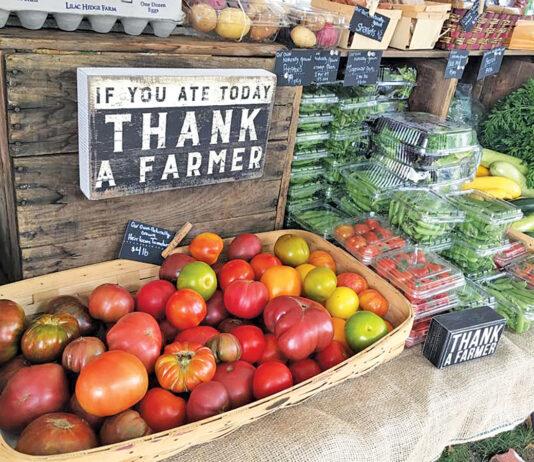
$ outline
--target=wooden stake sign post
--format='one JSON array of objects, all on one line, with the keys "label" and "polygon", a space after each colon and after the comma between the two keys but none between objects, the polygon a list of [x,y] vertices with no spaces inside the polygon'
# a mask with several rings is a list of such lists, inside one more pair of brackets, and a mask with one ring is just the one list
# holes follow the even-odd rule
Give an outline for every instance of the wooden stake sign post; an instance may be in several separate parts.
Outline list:
[{"label": "wooden stake sign post", "polygon": [[276,86],[276,76],[268,71],[251,69],[150,69],[78,68],[78,96],[80,183],[81,190],[91,200],[262,177]]}]

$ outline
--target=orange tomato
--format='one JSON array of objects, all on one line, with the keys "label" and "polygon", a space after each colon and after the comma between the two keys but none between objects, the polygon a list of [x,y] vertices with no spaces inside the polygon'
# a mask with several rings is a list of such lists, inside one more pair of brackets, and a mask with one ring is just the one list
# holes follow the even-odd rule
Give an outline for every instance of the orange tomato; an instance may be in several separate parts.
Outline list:
[{"label": "orange tomato", "polygon": [[215,263],[221,254],[224,245],[221,237],[214,233],[201,233],[192,240],[189,246],[189,251],[191,255],[198,260],[211,265]]},{"label": "orange tomato", "polygon": [[345,328],[346,320],[340,318],[332,317],[332,321],[334,329],[334,333],[333,340],[340,342],[343,345],[348,348],[348,346],[345,335]]},{"label": "orange tomato", "polygon": [[393,326],[389,321],[385,320],[384,321],[388,330],[388,332],[389,332],[393,331],[394,327]]},{"label": "orange tomato", "polygon": [[381,317],[385,316],[388,310],[388,302],[377,290],[373,289],[367,289],[359,293],[360,308],[363,310],[372,312],[377,315]]},{"label": "orange tomato", "polygon": [[337,287],[346,287],[350,288],[356,292],[356,294],[360,294],[364,290],[368,289],[368,284],[365,278],[359,274],[350,272],[345,272],[338,275],[337,280]]},{"label": "orange tomato", "polygon": [[301,292],[301,279],[298,271],[292,267],[286,266],[275,266],[267,269],[263,274],[260,281],[265,284],[269,292],[270,299],[283,295],[294,296],[299,296]]},{"label": "orange tomato", "polygon": [[336,264],[332,256],[328,252],[320,250],[315,250],[311,252],[309,257],[308,264],[310,264],[319,267],[325,267],[330,269],[336,273]]},{"label": "orange tomato", "polygon": [[316,266],[306,263],[300,265],[295,268],[299,274],[301,279],[301,282],[303,282],[307,274],[316,267]]}]

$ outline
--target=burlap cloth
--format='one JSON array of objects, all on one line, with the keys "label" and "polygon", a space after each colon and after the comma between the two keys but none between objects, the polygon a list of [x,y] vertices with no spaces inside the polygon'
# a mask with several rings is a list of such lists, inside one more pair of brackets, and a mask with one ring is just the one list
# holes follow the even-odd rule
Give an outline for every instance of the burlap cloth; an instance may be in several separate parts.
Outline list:
[{"label": "burlap cloth", "polygon": [[436,460],[446,445],[481,439],[512,428],[525,419],[534,409],[534,331],[521,335],[506,332],[494,356],[476,360],[441,370],[434,368],[422,355],[420,346],[407,350],[398,358],[361,377],[347,381],[315,396],[298,406],[278,411],[227,436],[207,444],[194,447],[172,458],[166,462],[241,461],[278,461],[423,462]]}]

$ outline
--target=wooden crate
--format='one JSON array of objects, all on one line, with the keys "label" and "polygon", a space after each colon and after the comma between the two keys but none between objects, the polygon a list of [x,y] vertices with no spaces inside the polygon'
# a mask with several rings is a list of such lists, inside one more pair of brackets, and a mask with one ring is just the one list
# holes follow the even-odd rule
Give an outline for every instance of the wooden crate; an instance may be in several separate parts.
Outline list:
[{"label": "wooden crate", "polygon": [[[389,302],[389,310],[386,318],[395,326],[393,331],[368,348],[330,369],[304,382],[271,396],[217,416],[170,430],[141,438],[77,453],[35,458],[31,460],[54,461],[64,461],[71,460],[93,462],[104,460],[123,461],[137,461],[142,459],[159,460],[172,456],[192,446],[205,443],[228,434],[242,426],[255,421],[277,410],[297,404],[321,391],[368,372],[381,364],[394,358],[402,352],[413,323],[413,311],[409,302],[401,293],[366,266],[356,260],[346,252],[314,234],[304,231],[291,230],[291,233],[301,236],[308,242],[312,250],[319,249],[328,251],[335,259],[339,272],[350,271],[359,273],[367,279],[370,287],[379,290]],[[39,277],[0,287],[0,298],[12,299],[23,306],[27,314],[39,313],[50,299],[59,295],[73,295],[85,299],[95,286],[107,282],[120,284],[133,292],[147,282],[157,278],[158,266],[123,260],[117,260]],[[0,460],[25,462],[29,457],[14,451],[0,436]],[[259,234],[264,246],[264,251],[272,252],[277,238],[289,231],[276,231]],[[183,247],[175,251],[183,253],[188,249]]]},{"label": "wooden crate", "polygon": [[274,69],[274,52],[282,47],[276,44],[235,44],[231,42],[209,42],[183,37],[160,39],[153,37],[130,37],[119,34],[70,33],[5,29],[0,34],[0,136],[0,266],[12,281],[116,258],[127,221],[131,219],[175,230],[188,220],[197,223],[191,235],[208,230],[228,236],[244,231],[257,232],[272,230],[282,226],[301,88],[281,87],[277,89],[263,177],[259,179],[89,202],[79,189],[76,83],[76,68],[83,66],[107,67],[232,68],[249,68]]}]

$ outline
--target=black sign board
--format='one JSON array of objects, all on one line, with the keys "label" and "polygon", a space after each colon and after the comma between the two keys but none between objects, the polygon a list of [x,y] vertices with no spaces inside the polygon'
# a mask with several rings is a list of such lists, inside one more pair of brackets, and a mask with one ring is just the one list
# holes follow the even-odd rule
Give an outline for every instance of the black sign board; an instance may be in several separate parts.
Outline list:
[{"label": "black sign board", "polygon": [[278,86],[303,86],[311,84],[314,78],[315,50],[292,50],[288,51],[282,51],[276,52],[275,67],[275,73],[277,76],[277,82]]},{"label": "black sign board", "polygon": [[337,81],[337,77],[340,61],[340,52],[336,50],[321,50],[315,52],[313,64],[313,75],[312,79],[313,83],[322,84],[331,83]]},{"label": "black sign board", "polygon": [[500,47],[484,52],[482,59],[477,78],[479,80],[491,75],[498,73],[500,69],[502,63],[504,52],[507,49],[504,47]]},{"label": "black sign board", "polygon": [[174,237],[174,233],[168,230],[147,224],[131,220],[128,223],[119,254],[119,258],[154,264],[161,265],[164,259],[161,254],[168,246]]},{"label": "black sign board", "polygon": [[450,52],[445,72],[445,79],[461,79],[466,65],[468,61],[469,51],[467,50],[460,50],[454,49]]},{"label": "black sign board", "polygon": [[[481,15],[479,12],[479,0],[476,0],[473,4],[471,8],[467,11],[461,20],[460,23],[463,28],[466,32],[470,32],[473,28]],[[486,6],[484,3],[484,11],[486,10]]]},{"label": "black sign board", "polygon": [[455,364],[464,362],[493,354],[496,349],[506,323],[505,319],[489,306],[481,307],[458,311],[436,316],[432,318],[423,349],[423,355],[439,369]]},{"label": "black sign board", "polygon": [[370,50],[365,51],[357,51],[349,52],[343,85],[346,86],[367,85],[371,85],[377,82],[382,55],[382,51]]},{"label": "black sign board", "polygon": [[78,73],[78,95],[80,182],[81,189],[89,199],[99,199],[262,177],[276,87],[276,76],[268,71],[256,69],[163,69],[79,68]]},{"label": "black sign board", "polygon": [[353,32],[378,41],[381,41],[388,26],[390,19],[383,15],[376,13],[372,18],[369,9],[361,6],[356,6],[350,24],[350,30]]}]

